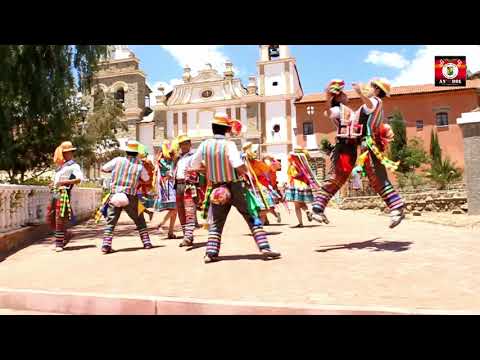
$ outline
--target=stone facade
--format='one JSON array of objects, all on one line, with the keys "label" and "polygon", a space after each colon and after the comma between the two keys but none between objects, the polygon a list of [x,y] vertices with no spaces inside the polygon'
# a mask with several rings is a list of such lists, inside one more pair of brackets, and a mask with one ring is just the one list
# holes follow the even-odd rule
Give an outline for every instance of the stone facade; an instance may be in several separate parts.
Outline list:
[{"label": "stone facade", "polygon": [[462,119],[459,119],[458,122],[462,129],[463,133],[465,164],[465,179],[467,186],[467,191],[469,203],[469,214],[474,215],[480,215],[480,112],[470,112],[472,113],[462,114]]},{"label": "stone facade", "polygon": [[[467,196],[465,190],[457,190],[434,191],[411,193],[400,193],[406,204],[406,212],[421,211],[441,212],[457,210],[458,209],[465,210],[464,204],[467,204]],[[372,209],[378,209],[382,211],[386,211],[386,207],[384,201],[378,196],[363,196],[361,197],[354,197],[346,198],[339,206],[340,209],[349,210]]]}]

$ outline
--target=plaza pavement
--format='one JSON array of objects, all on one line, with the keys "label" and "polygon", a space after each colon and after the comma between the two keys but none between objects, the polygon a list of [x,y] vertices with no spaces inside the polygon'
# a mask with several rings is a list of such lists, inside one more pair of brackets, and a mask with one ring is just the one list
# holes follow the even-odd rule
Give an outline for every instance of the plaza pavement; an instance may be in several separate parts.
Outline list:
[{"label": "plaza pavement", "polygon": [[[73,229],[75,235],[63,253],[52,252],[52,238],[34,244],[4,259],[0,264],[0,296],[2,289],[28,289],[48,292],[98,294],[105,296],[157,297],[223,304],[269,304],[273,306],[311,307],[332,313],[341,308],[348,314],[363,310],[372,313],[480,313],[480,231],[405,220],[400,226],[392,230],[388,228],[388,217],[359,212],[329,208],[327,214],[332,222],[328,225],[321,225],[304,220],[305,228],[291,229],[296,222],[294,213],[288,214],[281,208],[283,223],[266,227],[272,247],[282,253],[282,259],[266,261],[262,260],[245,223],[236,210],[232,210],[224,230],[220,262],[203,264],[207,230],[196,230],[196,244],[192,249],[178,248],[179,240],[167,240],[165,235],[151,234],[154,250],[144,250],[133,224],[124,214],[114,234],[113,247],[118,252],[108,255],[101,255],[101,225],[80,225]],[[154,227],[163,215],[156,214],[149,227]]]}]

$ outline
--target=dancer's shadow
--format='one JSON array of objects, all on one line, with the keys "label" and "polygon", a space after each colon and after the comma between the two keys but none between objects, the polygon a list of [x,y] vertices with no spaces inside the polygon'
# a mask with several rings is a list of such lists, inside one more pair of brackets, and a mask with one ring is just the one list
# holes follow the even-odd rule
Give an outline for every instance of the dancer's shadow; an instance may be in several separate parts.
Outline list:
[{"label": "dancer's shadow", "polygon": [[206,246],[207,242],[202,242],[200,243],[195,243],[190,247],[189,247],[185,250],[188,251],[194,250],[198,248],[201,248]]},{"label": "dancer's shadow", "polygon": [[72,251],[85,249],[90,248],[96,248],[96,246],[94,245],[87,245],[69,246],[67,245],[64,249],[64,251]]},{"label": "dancer's shadow", "polygon": [[[129,252],[142,250],[145,251],[150,251],[148,250],[147,250],[142,247],[133,247],[131,248],[124,248],[116,250],[115,249],[115,253],[122,252]],[[165,245],[156,245],[152,246],[152,249],[163,247],[165,247]]]},{"label": "dancer's shadow", "polygon": [[[246,255],[233,255],[219,256],[217,261],[221,261],[225,260],[229,261],[240,260],[253,260],[272,261],[259,254],[250,254]],[[276,260],[277,259],[273,259],[271,260]]]},{"label": "dancer's shadow", "polygon": [[[283,233],[281,232],[276,232],[274,231],[270,232],[266,231],[266,235],[270,236],[275,235],[279,235]],[[254,236],[251,233],[249,234],[243,234],[243,236]]]},{"label": "dancer's shadow", "polygon": [[322,247],[331,247],[326,249],[314,250],[317,252],[322,253],[334,250],[358,250],[367,249],[371,251],[385,251],[400,252],[409,250],[410,246],[413,242],[389,241],[385,241],[377,242],[375,241],[382,238],[374,238],[374,239],[362,242],[358,242],[338,245],[327,245]]},{"label": "dancer's shadow", "polygon": [[289,227],[293,229],[294,228],[299,229],[303,228],[307,228],[320,227],[320,226],[325,227],[325,225],[316,224],[312,225],[303,225],[303,227],[291,226]]},{"label": "dancer's shadow", "polygon": [[268,224],[263,226],[285,226],[289,224],[277,223],[273,223],[275,224]]}]

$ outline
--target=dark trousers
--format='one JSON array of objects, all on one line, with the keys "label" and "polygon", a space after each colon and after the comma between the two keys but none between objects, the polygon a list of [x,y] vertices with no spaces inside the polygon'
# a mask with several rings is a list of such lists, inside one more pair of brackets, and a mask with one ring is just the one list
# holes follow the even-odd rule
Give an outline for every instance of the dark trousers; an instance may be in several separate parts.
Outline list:
[{"label": "dark trousers", "polygon": [[254,217],[249,214],[247,208],[246,192],[247,190],[243,182],[237,182],[233,183],[228,183],[227,186],[231,193],[231,199],[229,203],[222,205],[210,204],[213,219],[209,226],[208,240],[206,250],[206,254],[213,257],[218,256],[220,250],[221,238],[224,226],[228,215],[232,205],[237,209],[244,218],[248,225],[253,235],[255,242],[260,250],[270,249],[266,234],[260,222],[256,222]]},{"label": "dark trousers", "polygon": [[123,210],[125,210],[129,217],[133,220],[137,227],[141,240],[144,245],[150,244],[150,240],[145,220],[143,214],[138,215],[138,204],[139,198],[135,195],[127,195],[129,200],[129,204],[123,208],[116,207],[111,204],[108,205],[106,221],[108,221],[104,231],[103,245],[101,246],[107,247],[111,247],[112,243],[113,233],[116,225]]}]

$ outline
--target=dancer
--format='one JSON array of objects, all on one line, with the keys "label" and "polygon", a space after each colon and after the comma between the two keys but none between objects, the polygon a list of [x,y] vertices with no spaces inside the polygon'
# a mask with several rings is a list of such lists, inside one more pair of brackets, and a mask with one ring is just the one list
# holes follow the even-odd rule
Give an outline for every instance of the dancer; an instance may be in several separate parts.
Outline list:
[{"label": "dancer", "polygon": [[[386,167],[392,170],[396,170],[398,165],[387,158],[383,153],[387,145],[393,138],[393,133],[389,126],[382,123],[383,119],[383,106],[382,99],[390,94],[390,85],[386,81],[379,79],[370,81],[370,87],[366,96],[360,84],[353,84],[354,89],[364,103],[356,113],[352,113],[351,109],[345,106],[346,96],[343,92],[343,84],[329,84],[330,91],[326,90],[331,102],[331,107],[326,114],[332,119],[337,119],[338,128],[337,137],[337,143],[332,154],[332,166],[328,177],[322,184],[321,188],[316,196],[313,208],[315,221],[327,223],[329,222],[324,213],[325,208],[331,198],[347,180],[352,170],[365,172],[371,186],[383,199],[390,211],[391,218],[389,227],[394,229],[404,218],[404,203],[400,196],[394,189],[388,178]],[[357,155],[356,148],[359,143],[361,148],[361,154],[358,159],[358,165],[354,168]],[[339,91],[335,92],[335,87],[340,88]]]},{"label": "dancer", "polygon": [[241,213],[252,232],[255,241],[261,253],[267,258],[280,258],[280,253],[271,250],[266,234],[258,217],[258,213],[250,207],[248,201],[251,197],[242,178],[247,173],[247,169],[241,158],[234,142],[227,140],[225,136],[232,132],[232,128],[237,129],[235,121],[231,120],[226,114],[216,114],[212,122],[213,139],[203,141],[193,156],[190,164],[192,170],[200,169],[203,161],[206,168],[206,175],[209,186],[206,196],[205,206],[209,215],[209,231],[205,259],[205,263],[209,263],[218,259],[223,228],[232,204]]},{"label": "dancer", "polygon": [[242,147],[244,160],[247,168],[252,178],[250,190],[255,194],[260,208],[260,218],[263,224],[267,225],[267,212],[273,212],[276,216],[275,207],[275,198],[279,197],[278,193],[276,193],[270,183],[270,176],[271,168],[263,161],[257,160],[257,154],[252,149],[252,143],[248,142]]},{"label": "dancer", "polygon": [[187,175],[186,169],[189,167],[189,163],[194,153],[191,149],[191,140],[187,136],[183,135],[178,138],[178,143],[180,147],[180,153],[175,166],[174,173],[176,197],[177,209],[178,215],[183,231],[183,240],[179,245],[180,247],[185,246],[192,246],[194,241],[194,235],[193,235],[196,224],[196,206],[198,174],[190,171]]},{"label": "dancer", "polygon": [[307,159],[308,152],[300,147],[294,150],[296,151],[290,153],[288,159],[289,165],[287,170],[288,180],[288,184],[285,193],[285,197],[286,201],[294,203],[295,211],[298,223],[294,228],[299,228],[303,227],[302,210],[306,212],[307,217],[309,221],[312,221],[312,214],[310,210],[308,210],[307,204],[313,202],[313,195],[311,185],[312,181],[310,172],[311,172],[308,162],[308,157]]},{"label": "dancer", "polygon": [[[265,155],[263,161],[269,166],[270,170],[269,175],[270,185],[274,191],[275,196],[274,197],[274,201],[275,205],[279,205],[282,201],[285,206],[288,211],[289,211],[287,203],[284,200],[284,195],[278,186],[277,176],[277,172],[281,171],[281,161],[274,158],[270,155]],[[277,223],[281,223],[281,217],[280,212],[273,208],[270,212],[276,217]]]},{"label": "dancer", "polygon": [[154,173],[155,169],[153,164],[148,157],[148,153],[143,145],[139,143],[139,152],[138,156],[141,160],[143,165],[147,172],[149,176],[149,180],[147,181],[139,180],[139,184],[137,190],[137,195],[139,198],[139,211],[140,213],[144,212],[149,216],[149,220],[152,221],[153,216],[154,212],[148,209],[153,207],[154,203],[152,191],[153,191],[153,181]]},{"label": "dancer", "polygon": [[145,182],[149,180],[149,176],[147,171],[138,157],[138,151],[139,143],[135,141],[128,141],[125,148],[122,149],[126,151],[126,157],[117,157],[105,164],[101,170],[107,173],[112,173],[111,177],[110,194],[106,201],[106,220],[107,224],[105,228],[102,249],[102,254],[108,254],[113,252],[112,245],[112,238],[115,227],[123,210],[125,210],[130,218],[134,221],[145,249],[151,249],[152,245],[149,236],[143,213],[139,213],[138,198],[136,193],[140,179]]},{"label": "dancer", "polygon": [[177,143],[171,143],[167,140],[163,142],[162,149],[157,161],[157,168],[155,173],[156,177],[154,183],[157,193],[154,203],[154,209],[158,212],[167,211],[167,213],[160,225],[158,229],[160,230],[165,223],[169,220],[168,239],[178,239],[174,233],[174,228],[177,215],[176,202],[175,183],[173,175],[174,163],[177,150]]},{"label": "dancer", "polygon": [[78,164],[73,159],[73,153],[76,149],[70,141],[66,141],[56,148],[54,155],[54,162],[57,167],[54,178],[54,182],[50,185],[51,199],[47,212],[47,220],[51,227],[55,233],[55,245],[54,250],[61,253],[69,240],[70,234],[65,235],[67,224],[73,218],[73,214],[71,206],[71,191],[74,185],[79,184],[83,179],[83,174]]}]

